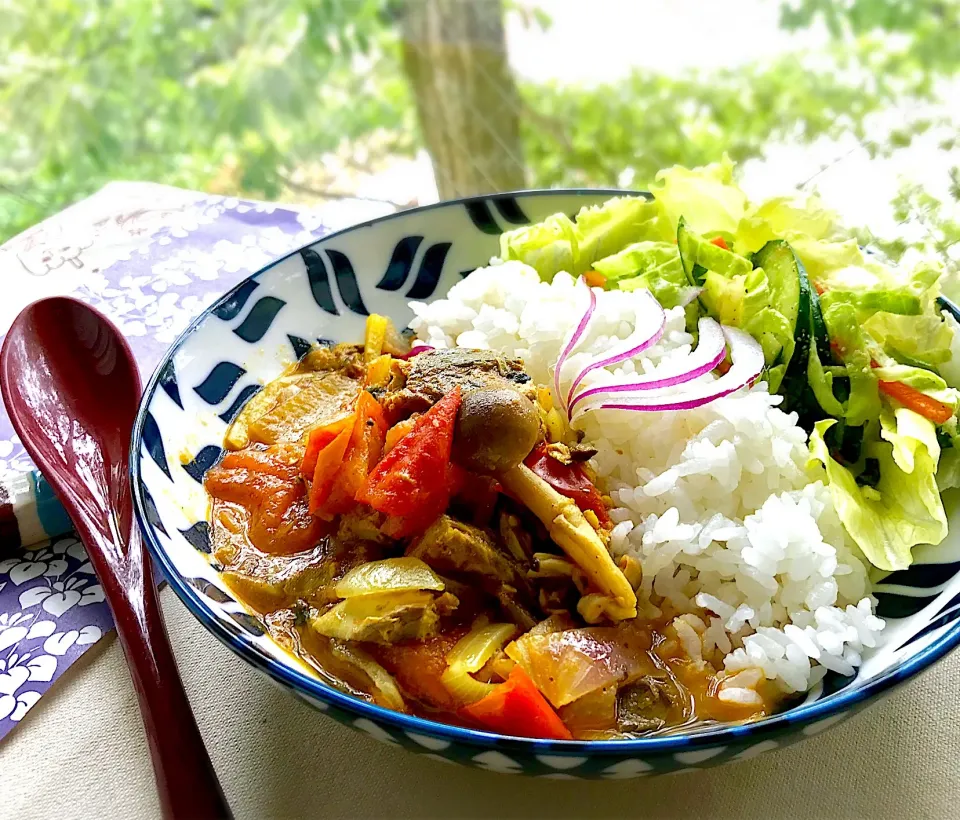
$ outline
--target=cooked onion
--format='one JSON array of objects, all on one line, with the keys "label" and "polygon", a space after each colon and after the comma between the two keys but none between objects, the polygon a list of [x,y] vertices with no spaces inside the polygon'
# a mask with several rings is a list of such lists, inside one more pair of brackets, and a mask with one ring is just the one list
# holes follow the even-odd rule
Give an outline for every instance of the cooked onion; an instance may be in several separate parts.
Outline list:
[{"label": "cooked onion", "polygon": [[398,612],[410,607],[426,607],[433,599],[432,593],[423,591],[405,591],[375,594],[361,595],[343,600],[310,622],[311,626],[318,634],[343,640],[363,640],[366,632],[372,624],[387,621]]},{"label": "cooked onion", "polygon": [[483,698],[495,688],[494,684],[484,683],[473,678],[471,674],[480,670],[494,654],[518,630],[514,624],[494,624],[475,628],[460,640],[447,655],[448,667],[441,677],[441,681],[454,697],[464,703],[473,703]]},{"label": "cooked onion", "polygon": [[518,630],[514,624],[493,624],[474,629],[458,642],[447,656],[448,666],[461,668],[468,672],[473,673],[479,671],[495,652]]},{"label": "cooked onion", "polygon": [[597,627],[534,635],[527,633],[506,647],[507,655],[519,663],[553,706],[559,708],[601,688],[630,681],[655,668],[647,653],[650,643],[649,635],[632,627],[619,628]]},{"label": "cooked onion", "polygon": [[330,651],[339,658],[355,666],[367,675],[371,681],[375,690],[373,696],[380,704],[401,712],[406,712],[406,706],[395,680],[389,672],[366,653],[353,646],[331,642]]},{"label": "cooked onion", "polygon": [[423,561],[415,557],[397,557],[362,564],[349,571],[335,586],[336,593],[341,599],[378,593],[423,590],[443,591],[445,587],[442,579]]}]

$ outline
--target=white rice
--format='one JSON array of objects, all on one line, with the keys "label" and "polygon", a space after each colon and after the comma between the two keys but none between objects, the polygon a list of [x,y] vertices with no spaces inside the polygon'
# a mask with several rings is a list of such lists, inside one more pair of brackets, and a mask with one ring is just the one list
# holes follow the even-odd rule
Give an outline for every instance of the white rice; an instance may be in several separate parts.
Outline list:
[{"label": "white rice", "polygon": [[[762,384],[690,411],[664,413],[601,410],[579,420],[588,440],[599,450],[592,463],[614,501],[611,551],[636,557],[644,569],[639,596],[645,615],[657,616],[663,606],[700,616],[674,625],[684,645],[699,635],[702,655],[725,668],[732,677],[723,686],[727,699],[748,701],[761,676],[776,682],[785,692],[806,691],[829,670],[849,675],[860,665],[862,653],[877,644],[883,621],[875,616],[865,564],[839,522],[819,468],[811,466],[804,432]],[[553,369],[565,334],[581,317],[585,301],[571,276],[561,272],[547,285],[528,265],[495,260],[453,287],[445,300],[411,304],[415,317],[411,324],[420,339],[439,349],[455,346],[494,349],[522,359],[536,383],[553,385]],[[604,351],[631,332],[639,294],[600,291],[590,334],[562,371],[567,379],[591,356]],[[669,310],[662,341],[631,362],[587,375],[587,385],[650,370],[689,353],[694,339],[684,331],[683,309]]]}]

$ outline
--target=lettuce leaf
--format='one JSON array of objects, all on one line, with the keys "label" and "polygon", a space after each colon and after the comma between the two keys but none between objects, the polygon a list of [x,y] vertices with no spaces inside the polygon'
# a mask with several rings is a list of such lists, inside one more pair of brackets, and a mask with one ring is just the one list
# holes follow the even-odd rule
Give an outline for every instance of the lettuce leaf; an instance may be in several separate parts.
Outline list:
[{"label": "lettuce leaf", "polygon": [[909,317],[915,317],[921,314],[923,310],[922,298],[907,287],[897,288],[872,288],[853,291],[849,290],[828,289],[821,295],[821,302],[826,305],[838,302],[848,302],[864,313],[870,315],[879,312],[884,312]]},{"label": "lettuce leaf", "polygon": [[602,204],[583,208],[578,214],[575,223],[563,213],[555,214],[534,225],[526,226],[504,233],[500,238],[500,256],[504,261],[518,260],[536,269],[543,280],[550,281],[556,273],[562,270],[576,276],[587,270],[597,260],[614,254],[629,244],[643,240],[662,239],[661,216],[657,203],[642,198],[625,196],[611,199]]},{"label": "lettuce leaf", "polygon": [[937,486],[941,493],[947,490],[960,487],[960,450],[953,448],[943,453],[939,463],[936,476]]},{"label": "lettuce leaf", "polygon": [[863,323],[865,331],[878,342],[888,356],[904,364],[914,363],[928,367],[936,368],[952,359],[951,346],[953,342],[953,334],[950,327],[939,314],[932,311],[919,316],[903,316],[879,311]]},{"label": "lettuce leaf", "polygon": [[960,325],[949,311],[943,310],[941,314],[946,329],[950,336],[949,350],[951,355],[938,364],[937,370],[950,387],[960,387]]},{"label": "lettuce leaf", "polygon": [[892,444],[892,457],[897,466],[906,473],[912,473],[915,469],[916,455],[920,447],[924,447],[934,463],[938,463],[941,450],[937,440],[935,424],[912,410],[902,407],[892,409],[885,407],[880,413],[880,436]]},{"label": "lettuce leaf", "polygon": [[616,282],[621,290],[631,291],[646,287],[665,309],[689,303],[694,290],[690,287],[681,264],[677,247],[669,242],[642,241],[631,245],[618,253],[595,262],[593,268],[612,282]]},{"label": "lettuce leaf", "polygon": [[824,412],[836,418],[845,417],[845,411],[843,406],[835,396],[833,390],[833,374],[825,370],[819,358],[816,345],[812,344],[809,351],[808,365],[806,373],[808,383],[818,403]]},{"label": "lettuce leaf", "polygon": [[692,230],[683,231],[682,239],[678,239],[678,246],[683,260],[687,267],[692,270],[697,265],[726,277],[731,277],[748,274],[753,268],[753,264],[745,257],[720,247]]},{"label": "lettuce leaf", "polygon": [[[854,293],[844,298],[857,306],[865,332],[873,338],[888,356],[904,364],[912,364],[934,369],[952,359],[953,330],[936,303],[942,271],[939,266],[926,265],[916,268],[905,283],[897,288],[872,292],[874,298],[882,293],[896,297],[902,308],[912,299],[916,304],[915,310],[896,310],[888,304],[873,305],[870,290],[864,295]],[[871,314],[870,308],[875,306],[879,309]],[[841,295],[827,294],[839,299]]]},{"label": "lettuce leaf", "polygon": [[579,273],[580,258],[578,237],[575,224],[565,214],[555,214],[536,224],[522,227],[502,234],[500,238],[500,256],[504,261],[518,260],[534,268],[544,281],[551,281],[556,272],[565,271],[573,274]]},{"label": "lettuce leaf", "polygon": [[679,220],[682,216],[691,230],[698,233],[717,232],[735,234],[747,207],[747,197],[733,181],[734,164],[725,154],[721,161],[699,168],[689,169],[678,166],[659,171],[651,188],[665,223],[665,239],[675,236]]},{"label": "lettuce leaf", "polygon": [[845,407],[844,416],[848,425],[858,427],[867,422],[878,418],[881,406],[876,376],[872,369],[873,352],[862,331],[855,307],[848,303],[828,304],[824,312],[824,320],[835,351],[845,363],[850,384],[850,394]]},{"label": "lettuce leaf", "polygon": [[795,238],[803,238],[807,240],[822,240],[836,232],[837,218],[835,213],[825,208],[818,197],[810,196],[804,201],[792,196],[785,196],[770,199],[749,209],[739,224],[735,237],[736,249],[742,253],[754,253],[769,241],[775,239],[784,239],[792,243]]},{"label": "lettuce leaf", "polygon": [[[789,240],[812,280],[818,282],[825,282],[826,274],[849,269],[864,270],[865,261],[861,249],[855,240],[836,242],[823,241],[796,234]],[[861,286],[850,281],[852,287]]]},{"label": "lettuce leaf", "polygon": [[912,548],[918,544],[939,544],[947,534],[947,523],[935,477],[937,463],[925,445],[915,448],[913,470],[908,473],[899,467],[893,457],[893,445],[886,441],[879,441],[868,445],[866,456],[878,460],[880,467],[880,480],[876,489],[859,487],[852,473],[830,456],[823,436],[837,421],[829,419],[817,423],[810,439],[811,455],[824,465],[834,505],[845,528],[870,563],[882,570],[891,571],[907,568],[912,562]]},{"label": "lettuce leaf", "polygon": [[596,261],[616,253],[628,245],[643,240],[653,240],[670,237],[661,234],[660,210],[655,202],[639,197],[618,197],[599,205],[582,208],[576,218],[576,229],[579,249],[578,270],[569,272],[576,274],[585,271]]},{"label": "lettuce leaf", "polygon": [[728,276],[713,270],[707,270],[703,284],[702,301],[712,315],[722,324],[735,327],[744,327],[754,315],[770,304],[770,294],[769,281],[761,268],[747,270],[745,274]]},{"label": "lettuce leaf", "polygon": [[644,274],[660,269],[672,272],[677,267],[683,274],[678,248],[672,243],[656,241],[641,241],[629,245],[619,252],[593,262],[593,269],[603,274],[608,281],[617,281]]},{"label": "lettuce leaf", "polygon": [[767,365],[766,378],[770,392],[778,390],[786,371],[786,365],[782,363],[790,361],[795,345],[791,324],[778,310],[768,306],[748,316],[742,327],[759,342],[764,352],[765,365]]}]

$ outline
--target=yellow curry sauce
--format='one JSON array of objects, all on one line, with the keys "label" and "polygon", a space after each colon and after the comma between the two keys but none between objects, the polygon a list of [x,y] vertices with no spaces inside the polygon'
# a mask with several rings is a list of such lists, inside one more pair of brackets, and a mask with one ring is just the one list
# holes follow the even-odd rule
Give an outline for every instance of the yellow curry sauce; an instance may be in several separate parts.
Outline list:
[{"label": "yellow curry sauce", "polygon": [[334,685],[380,705],[437,720],[510,734],[557,738],[608,739],[659,733],[697,722],[750,720],[773,711],[779,696],[755,675],[718,672],[719,654],[702,649],[703,620],[636,597],[642,567],[627,559],[615,564],[607,548],[611,523],[587,462],[594,452],[567,427],[551,406],[549,390],[531,383],[520,362],[486,351],[430,351],[405,359],[409,349],[383,317],[369,317],[366,345],[318,347],[252,398],[226,434],[224,459],[206,473],[214,556],[230,589],[258,615],[271,636]]}]

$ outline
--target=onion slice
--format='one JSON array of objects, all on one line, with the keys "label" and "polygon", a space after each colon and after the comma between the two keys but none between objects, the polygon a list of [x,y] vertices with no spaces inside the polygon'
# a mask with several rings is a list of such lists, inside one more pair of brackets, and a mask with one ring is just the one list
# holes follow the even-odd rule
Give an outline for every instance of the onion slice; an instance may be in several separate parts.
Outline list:
[{"label": "onion slice", "polygon": [[[581,278],[578,282],[583,284],[586,288],[588,296],[588,302],[585,312],[569,337],[565,339],[554,370],[554,383],[555,393],[559,401],[563,402],[560,386],[560,378],[563,365],[584,336],[588,326],[596,310],[597,298],[593,288],[586,284],[585,279]],[[566,411],[566,403],[563,407]]]},{"label": "onion slice", "polygon": [[693,380],[715,369],[725,358],[725,338],[721,326],[713,319],[704,317],[699,320],[698,327],[699,342],[696,349],[688,356],[681,361],[655,370],[650,374],[625,381],[602,385],[582,391],[569,402],[569,410],[571,414],[577,404],[592,397],[604,394],[631,393],[673,387]]},{"label": "onion slice", "polygon": [[395,357],[394,358],[405,360],[408,360],[424,352],[434,351],[435,347],[417,340],[415,340],[409,352]]},{"label": "onion slice", "polygon": [[594,370],[626,361],[638,355],[659,341],[664,333],[666,322],[666,313],[652,294],[644,289],[639,295],[640,301],[636,309],[633,332],[615,346],[605,357],[595,360],[580,371],[567,392],[566,403],[567,408],[572,407],[572,399],[577,388],[588,373]]},{"label": "onion slice", "polygon": [[658,391],[656,395],[630,396],[610,402],[608,397],[599,396],[583,405],[571,415],[573,421],[588,412],[599,410],[658,411],[674,411],[694,409],[734,392],[752,383],[761,374],[764,364],[762,346],[748,334],[735,328],[721,327],[729,347],[732,363],[728,372],[713,382],[694,385],[684,392],[664,394]]}]

